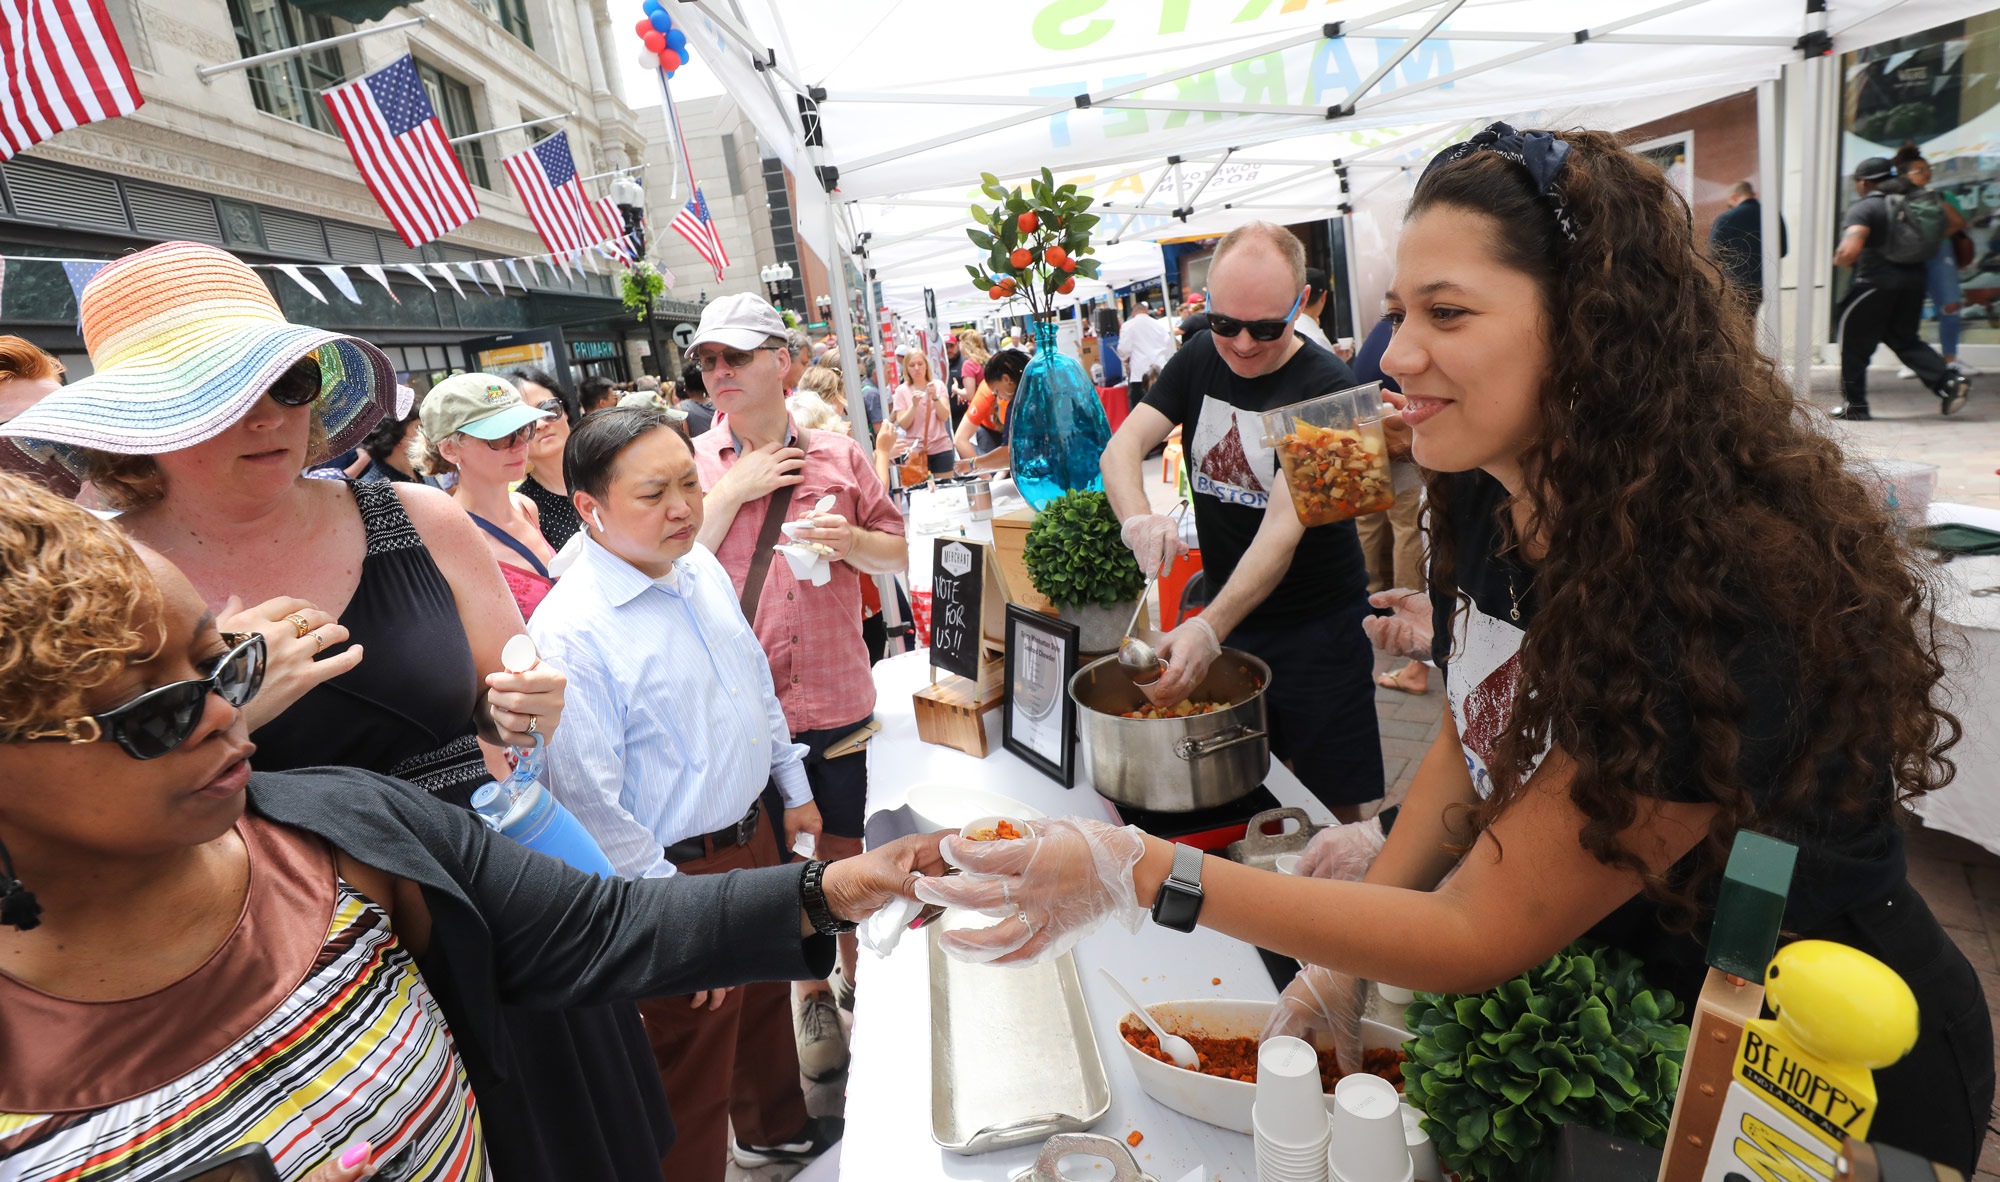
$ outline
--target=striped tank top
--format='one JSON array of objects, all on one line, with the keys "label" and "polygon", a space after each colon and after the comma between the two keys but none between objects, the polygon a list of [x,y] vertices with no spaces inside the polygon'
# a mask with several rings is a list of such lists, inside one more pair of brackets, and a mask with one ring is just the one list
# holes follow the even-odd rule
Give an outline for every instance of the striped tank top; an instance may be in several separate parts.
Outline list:
[{"label": "striped tank top", "polygon": [[298,1180],[357,1141],[370,1141],[383,1182],[487,1182],[490,1176],[474,1097],[438,1006],[381,909],[338,877],[330,851],[319,839],[249,814],[237,826],[248,852],[250,887],[235,930],[206,962],[187,977],[143,997],[111,1002],[79,1002],[55,997],[0,975],[0,1182],[93,1182],[161,1177],[252,1141],[265,1144],[285,1182]]}]

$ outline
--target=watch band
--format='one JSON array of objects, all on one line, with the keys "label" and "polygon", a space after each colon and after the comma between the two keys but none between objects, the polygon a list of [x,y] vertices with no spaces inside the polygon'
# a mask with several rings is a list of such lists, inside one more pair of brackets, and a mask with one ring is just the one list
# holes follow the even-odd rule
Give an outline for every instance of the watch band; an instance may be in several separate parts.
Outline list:
[{"label": "watch band", "polygon": [[1161,886],[1152,906],[1152,915],[1157,924],[1177,931],[1192,932],[1197,925],[1203,901],[1201,874],[1204,852],[1187,844],[1176,844],[1170,873]]},{"label": "watch band", "polygon": [[840,935],[854,932],[859,924],[839,919],[831,912],[823,890],[823,876],[828,865],[826,861],[815,860],[807,862],[800,880],[800,897],[802,906],[815,931],[823,935]]}]

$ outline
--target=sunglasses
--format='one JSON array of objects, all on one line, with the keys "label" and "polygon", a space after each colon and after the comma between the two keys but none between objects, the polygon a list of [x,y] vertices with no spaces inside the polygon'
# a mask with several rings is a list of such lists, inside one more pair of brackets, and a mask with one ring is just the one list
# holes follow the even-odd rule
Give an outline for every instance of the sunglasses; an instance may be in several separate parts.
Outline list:
[{"label": "sunglasses", "polygon": [[1302,292],[1295,299],[1291,308],[1283,318],[1272,320],[1241,320],[1221,315],[1211,310],[1208,314],[1208,328],[1215,336],[1232,338],[1247,330],[1254,341],[1269,342],[1278,339],[1300,307]]},{"label": "sunglasses", "polygon": [[764,351],[775,351],[775,346],[761,346],[753,350],[743,351],[724,348],[712,353],[703,354],[697,359],[702,373],[713,373],[719,364],[726,363],[731,370],[738,370],[746,367],[754,361],[756,353]]},{"label": "sunglasses", "polygon": [[207,677],[171,683],[144,693],[121,706],[99,714],[67,719],[59,730],[30,733],[19,740],[29,742],[64,741],[73,744],[110,740],[118,743],[131,758],[144,761],[165,756],[186,741],[199,723],[209,693],[218,694],[233,707],[242,707],[254,697],[261,686],[266,666],[266,643],[262,633],[224,633],[224,639],[233,647],[217,659],[215,668]]},{"label": "sunglasses", "polygon": [[295,366],[279,376],[268,389],[269,396],[280,405],[291,408],[301,407],[315,401],[322,393],[322,378],[317,365]]},{"label": "sunglasses", "polygon": [[489,449],[496,451],[506,451],[527,442],[533,438],[539,426],[539,422],[527,424],[506,436],[493,439],[482,440]]}]

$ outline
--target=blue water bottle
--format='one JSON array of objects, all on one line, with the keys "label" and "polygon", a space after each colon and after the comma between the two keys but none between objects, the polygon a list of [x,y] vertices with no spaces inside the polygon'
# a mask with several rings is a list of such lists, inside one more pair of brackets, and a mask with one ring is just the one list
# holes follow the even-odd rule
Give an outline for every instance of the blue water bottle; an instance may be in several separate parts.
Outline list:
[{"label": "blue water bottle", "polygon": [[613,878],[616,872],[592,836],[539,780],[545,761],[542,736],[536,732],[534,748],[522,755],[507,782],[489,782],[472,793],[471,806],[490,827],[530,848],[562,860],[581,871]]}]

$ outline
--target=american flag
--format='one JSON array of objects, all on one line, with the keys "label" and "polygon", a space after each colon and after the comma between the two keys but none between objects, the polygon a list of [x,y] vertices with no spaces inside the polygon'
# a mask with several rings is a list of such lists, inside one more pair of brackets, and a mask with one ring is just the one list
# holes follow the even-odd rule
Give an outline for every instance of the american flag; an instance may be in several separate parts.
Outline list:
[{"label": "american flag", "polygon": [[414,248],[434,240],[478,216],[479,206],[442,125],[425,92],[411,56],[406,54],[379,70],[327,92],[324,98],[367,186],[406,244]]},{"label": "american flag", "polygon": [[598,223],[599,213],[585,194],[565,132],[558,132],[502,161],[546,246],[555,254],[572,261],[614,232]]},{"label": "american flag", "polygon": [[610,197],[599,199],[595,206],[600,224],[603,229],[605,245],[624,263],[630,264],[637,260],[634,246],[625,229],[623,214]]},{"label": "american flag", "polygon": [[0,161],[67,129],[134,112],[144,103],[103,0],[0,0]]},{"label": "american flag", "polygon": [[724,268],[728,265],[728,259],[700,188],[696,185],[693,197],[675,216],[671,226],[708,262],[715,272],[718,282],[722,281]]}]

